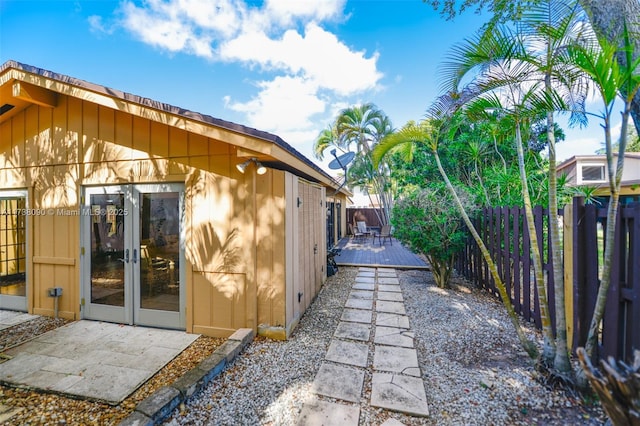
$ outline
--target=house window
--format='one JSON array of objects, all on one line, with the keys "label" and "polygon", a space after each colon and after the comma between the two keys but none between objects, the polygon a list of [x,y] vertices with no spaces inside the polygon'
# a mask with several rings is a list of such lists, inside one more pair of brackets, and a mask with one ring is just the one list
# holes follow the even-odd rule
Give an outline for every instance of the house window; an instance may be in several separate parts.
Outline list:
[{"label": "house window", "polygon": [[581,166],[581,180],[583,183],[590,182],[603,182],[605,179],[605,166],[601,164],[586,164]]}]

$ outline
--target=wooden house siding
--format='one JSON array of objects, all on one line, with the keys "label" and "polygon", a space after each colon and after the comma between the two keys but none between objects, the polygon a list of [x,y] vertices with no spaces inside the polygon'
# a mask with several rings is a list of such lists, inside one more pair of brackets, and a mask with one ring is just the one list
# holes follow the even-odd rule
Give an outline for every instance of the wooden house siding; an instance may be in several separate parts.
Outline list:
[{"label": "wooden house siding", "polygon": [[[172,182],[184,185],[184,227],[185,327],[188,332],[225,337],[240,327],[282,329],[275,337],[286,338],[320,289],[326,275],[326,195],[325,186],[307,181],[290,172],[271,168],[263,175],[257,175],[254,168],[241,174],[234,166],[252,156],[274,161],[273,153],[289,160],[293,156],[271,142],[156,110],[144,105],[136,105],[98,93],[87,94],[67,84],[33,77],[34,86],[59,89],[50,103],[31,104],[0,119],[0,190],[26,190],[30,209],[41,213],[27,216],[27,308],[30,313],[54,316],[54,301],[46,289],[60,286],[64,291],[59,299],[59,316],[70,319],[83,319],[83,258],[90,248],[83,246],[81,209],[85,188],[107,185]],[[6,94],[7,77],[0,74],[0,94]],[[315,177],[316,171],[307,169],[303,174]],[[289,163],[304,164],[297,158]]]}]

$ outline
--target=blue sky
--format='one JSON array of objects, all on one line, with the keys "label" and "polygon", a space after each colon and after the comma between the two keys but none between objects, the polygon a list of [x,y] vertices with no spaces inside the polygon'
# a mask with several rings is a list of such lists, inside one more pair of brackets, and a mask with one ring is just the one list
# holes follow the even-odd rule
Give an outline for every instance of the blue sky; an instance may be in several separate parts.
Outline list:
[{"label": "blue sky", "polygon": [[[311,147],[317,134],[330,123],[340,109],[362,102],[373,102],[387,113],[398,128],[410,120],[419,120],[439,92],[438,68],[452,45],[477,30],[488,17],[468,12],[452,21],[446,21],[420,0],[372,1],[321,0],[281,1],[192,0],[54,1],[0,0],[0,63],[10,59],[277,134],[311,158]],[[558,145],[559,158],[591,153],[598,148],[602,132],[593,118],[590,127],[584,131],[568,130],[568,141]]]}]

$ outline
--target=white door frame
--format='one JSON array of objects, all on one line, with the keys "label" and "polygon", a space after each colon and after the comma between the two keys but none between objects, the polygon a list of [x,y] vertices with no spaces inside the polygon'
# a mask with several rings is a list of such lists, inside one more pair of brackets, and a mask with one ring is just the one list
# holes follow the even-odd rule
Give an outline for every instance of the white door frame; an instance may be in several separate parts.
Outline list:
[{"label": "white door frame", "polygon": [[[29,243],[30,239],[30,224],[31,222],[27,213],[30,206],[30,202],[27,189],[21,190],[0,190],[0,199],[5,198],[15,198],[20,197],[25,199],[25,210],[24,214],[26,222],[25,225],[25,296],[0,295],[0,309],[20,311],[26,312],[28,309],[27,301],[31,290],[29,285],[30,271],[31,247]],[[0,211],[0,215],[5,213]]]},{"label": "white door frame", "polygon": [[[175,183],[160,183],[156,184],[128,184],[85,187],[82,210],[81,231],[81,243],[83,256],[81,270],[81,293],[82,317],[86,318],[118,323],[142,325],[178,329],[185,329],[186,319],[185,306],[186,298],[185,289],[184,216],[184,185]],[[140,196],[144,193],[162,193],[165,192],[177,192],[179,199],[180,230],[179,293],[179,312],[145,309],[141,307],[140,287],[141,283],[140,272]],[[124,239],[124,306],[103,305],[91,302],[91,204],[91,194],[113,194],[118,192],[124,196],[123,215]]]}]

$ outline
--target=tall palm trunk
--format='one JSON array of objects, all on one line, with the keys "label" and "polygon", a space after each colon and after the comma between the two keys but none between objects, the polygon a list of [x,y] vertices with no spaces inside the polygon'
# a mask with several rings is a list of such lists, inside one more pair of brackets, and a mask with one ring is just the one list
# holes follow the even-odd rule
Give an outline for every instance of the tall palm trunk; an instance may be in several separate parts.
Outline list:
[{"label": "tall palm trunk", "polygon": [[523,331],[516,313],[511,302],[511,299],[501,278],[488,250],[467,214],[455,190],[442,166],[437,150],[433,149],[434,156],[439,171],[447,187],[454,199],[459,212],[477,244],[488,267],[513,326],[521,344],[524,349],[532,359],[537,359],[538,353],[535,344],[526,337]]},{"label": "tall palm trunk", "polygon": [[516,144],[519,168],[522,186],[523,199],[528,231],[529,235],[531,255],[533,259],[536,286],[538,293],[540,315],[544,338],[543,359],[548,365],[552,365],[555,356],[556,348],[548,308],[548,302],[542,262],[538,242],[528,185],[528,181],[525,168],[524,153],[521,134],[520,122],[516,120]]},{"label": "tall palm trunk", "polygon": [[[555,138],[554,128],[555,124],[553,112],[549,111],[547,115],[547,135],[549,158],[548,174],[549,220],[549,230],[551,241],[551,250],[550,257],[552,257],[554,285],[556,329],[556,350],[554,364],[555,369],[563,373],[570,373],[572,369],[568,354],[567,341],[564,289],[564,273],[562,251],[563,246],[560,237],[560,231],[558,222],[557,173]],[[553,89],[551,83],[551,77],[548,72],[545,78],[545,89],[550,93]]]}]

